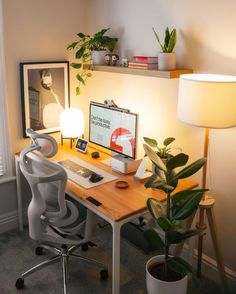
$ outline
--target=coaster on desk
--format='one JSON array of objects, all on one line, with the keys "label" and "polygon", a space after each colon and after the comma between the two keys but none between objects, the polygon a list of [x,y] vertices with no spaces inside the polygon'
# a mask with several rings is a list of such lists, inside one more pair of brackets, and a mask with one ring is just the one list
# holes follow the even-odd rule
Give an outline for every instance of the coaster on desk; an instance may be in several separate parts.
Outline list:
[{"label": "coaster on desk", "polygon": [[116,187],[121,189],[125,189],[128,188],[129,185],[128,182],[120,180],[121,181],[117,181],[115,184]]}]

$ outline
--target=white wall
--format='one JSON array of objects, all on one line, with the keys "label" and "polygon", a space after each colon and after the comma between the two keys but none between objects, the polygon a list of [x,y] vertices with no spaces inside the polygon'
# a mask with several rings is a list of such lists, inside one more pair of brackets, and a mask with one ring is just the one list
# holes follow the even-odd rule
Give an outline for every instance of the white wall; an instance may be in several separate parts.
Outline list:
[{"label": "white wall", "polygon": [[[177,63],[179,68],[191,68],[196,72],[206,72],[236,75],[236,40],[235,36],[236,24],[236,2],[232,0],[177,0],[151,0],[147,1],[137,0],[121,1],[111,0],[88,0],[88,27],[90,33],[94,33],[103,28],[111,27],[110,35],[119,37],[119,44],[116,50],[121,56],[143,55],[156,56],[160,50],[151,29],[153,25],[158,33],[162,35],[167,25],[171,29],[176,27],[178,39],[176,48],[177,56]],[[204,130],[199,128],[191,127],[178,122],[176,115],[178,84],[178,80],[167,80],[155,78],[96,72],[87,89],[89,99],[101,102],[108,98],[113,98],[120,107],[125,107],[139,114],[139,156],[143,155],[142,146],[142,136],[149,136],[161,140],[168,136],[176,137],[176,143],[182,147],[184,152],[190,154],[191,161],[198,159],[203,153]],[[210,174],[211,180],[208,184],[211,193],[216,199],[215,211],[225,264],[231,269],[236,271],[236,260],[235,249],[236,243],[235,224],[235,215],[236,199],[235,195],[236,185],[234,168],[236,164],[236,127],[228,130],[211,130],[210,135]],[[209,256],[214,258],[214,253],[208,233],[204,246],[204,252]],[[199,174],[196,179],[200,180]]]}]

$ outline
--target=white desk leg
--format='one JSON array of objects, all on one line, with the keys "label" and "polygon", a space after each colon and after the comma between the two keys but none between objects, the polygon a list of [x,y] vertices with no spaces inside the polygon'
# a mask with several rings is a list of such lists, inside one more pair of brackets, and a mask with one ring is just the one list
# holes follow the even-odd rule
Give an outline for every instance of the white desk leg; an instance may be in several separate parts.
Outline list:
[{"label": "white desk leg", "polygon": [[18,224],[20,232],[23,232],[23,216],[22,199],[21,186],[21,182],[20,178],[21,174],[19,173],[21,173],[19,165],[19,156],[15,156],[16,174],[16,181],[17,195],[18,213]]},{"label": "white desk leg", "polygon": [[119,294],[120,292],[120,230],[121,226],[118,222],[114,222],[112,223],[113,233],[113,242],[112,261],[112,294]]}]

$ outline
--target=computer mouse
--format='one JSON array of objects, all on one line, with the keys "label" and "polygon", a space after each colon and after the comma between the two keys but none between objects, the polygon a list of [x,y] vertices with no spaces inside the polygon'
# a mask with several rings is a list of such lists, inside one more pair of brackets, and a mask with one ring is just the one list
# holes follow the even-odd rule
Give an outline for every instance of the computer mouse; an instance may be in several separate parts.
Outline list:
[{"label": "computer mouse", "polygon": [[89,179],[90,182],[94,183],[98,182],[103,179],[103,176],[100,175],[95,173],[92,173]]},{"label": "computer mouse", "polygon": [[92,158],[99,158],[100,154],[99,156],[99,152],[95,151],[91,153]]}]

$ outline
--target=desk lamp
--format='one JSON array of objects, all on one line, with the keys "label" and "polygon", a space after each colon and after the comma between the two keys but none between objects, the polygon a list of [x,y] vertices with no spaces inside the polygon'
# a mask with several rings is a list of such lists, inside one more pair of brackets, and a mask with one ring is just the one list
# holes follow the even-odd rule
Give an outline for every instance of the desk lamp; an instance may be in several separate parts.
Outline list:
[{"label": "desk lamp", "polygon": [[[204,157],[207,158],[208,154],[209,132],[209,128],[228,128],[236,126],[236,77],[232,76],[209,74],[186,74],[180,76],[179,85],[178,108],[178,119],[182,122],[194,126],[205,128]],[[224,288],[228,287],[227,286],[223,260],[216,228],[215,218],[213,208],[215,201],[212,197],[204,194],[199,206],[200,210],[199,217],[199,221],[197,224],[197,228],[206,229],[206,224],[204,224],[204,213],[206,212],[212,239],[216,255],[218,269]],[[199,278],[201,275],[201,263],[202,257],[203,235],[200,235],[198,242],[198,261],[197,274]],[[202,188],[206,188],[207,163],[203,166],[202,184]]]},{"label": "desk lamp", "polygon": [[72,141],[76,138],[83,134],[84,130],[84,117],[83,113],[80,109],[76,108],[67,108],[61,112],[60,119],[61,140],[61,145],[63,145],[63,139],[68,138],[70,139],[70,148],[72,148]]}]

